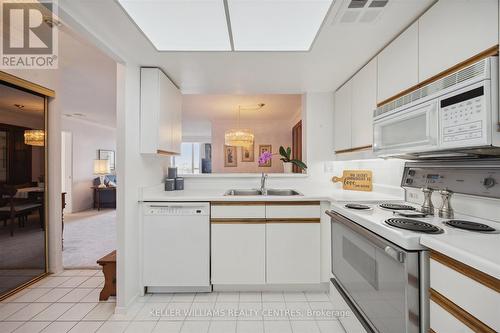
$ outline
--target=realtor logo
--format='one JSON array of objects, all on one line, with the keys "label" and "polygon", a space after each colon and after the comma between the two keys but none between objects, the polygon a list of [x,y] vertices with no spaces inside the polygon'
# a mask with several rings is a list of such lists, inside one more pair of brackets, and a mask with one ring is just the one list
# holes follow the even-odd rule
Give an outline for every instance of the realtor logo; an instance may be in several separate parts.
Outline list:
[{"label": "realtor logo", "polygon": [[53,69],[57,68],[57,40],[58,22],[54,11],[57,7],[53,1],[20,0],[0,0],[1,6],[1,11],[0,16],[2,20],[1,29],[1,59],[0,68],[11,69]]}]

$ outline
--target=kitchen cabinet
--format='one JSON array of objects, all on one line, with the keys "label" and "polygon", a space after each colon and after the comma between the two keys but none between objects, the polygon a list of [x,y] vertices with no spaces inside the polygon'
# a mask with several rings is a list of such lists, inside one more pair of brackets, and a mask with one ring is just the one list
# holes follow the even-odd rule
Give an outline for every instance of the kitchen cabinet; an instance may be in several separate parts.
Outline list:
[{"label": "kitchen cabinet", "polygon": [[265,223],[251,222],[244,223],[235,221],[233,222],[228,221],[227,223],[211,223],[211,278],[212,284],[264,284],[266,280],[266,256],[265,252],[266,246],[266,227]]},{"label": "kitchen cabinet", "polygon": [[352,110],[351,115],[351,148],[358,148],[372,145],[373,139],[373,131],[372,126],[373,116],[373,112],[376,108],[377,88],[377,62],[375,57],[366,65],[353,77],[352,81],[351,106]]},{"label": "kitchen cabinet", "polygon": [[320,203],[315,201],[294,202],[270,201],[266,202],[213,202],[211,208],[211,264],[212,284],[217,285],[255,285],[278,284],[307,284],[320,283],[321,274],[320,269],[321,250],[320,227]]},{"label": "kitchen cabinet", "polygon": [[[500,306],[499,280],[442,254],[435,252],[431,252],[430,267],[430,307],[436,311],[430,311],[430,320],[431,328],[436,332],[448,331],[465,332],[471,331],[490,332],[498,331],[500,327],[500,320],[498,316],[498,310]],[[453,330],[455,328],[461,330]]]},{"label": "kitchen cabinet", "polygon": [[377,103],[383,102],[389,98],[394,96],[405,90],[418,84],[418,22],[415,22],[385,48],[380,53],[377,57]]},{"label": "kitchen cabinet", "polygon": [[373,138],[372,124],[373,112],[376,107],[377,91],[377,66],[376,59],[372,59],[369,63],[362,68],[352,79],[347,82],[335,93],[334,128],[334,146],[336,151],[351,149],[362,148],[372,145]]},{"label": "kitchen cabinet", "polygon": [[340,89],[336,91],[334,99],[335,99],[334,108],[334,146],[336,151],[341,150],[349,149],[352,147],[351,142],[351,118],[352,104],[352,81],[347,81]]},{"label": "kitchen cabinet", "polygon": [[418,19],[419,31],[418,35],[419,43],[418,49],[419,69],[419,82],[424,81],[452,67],[498,44],[498,23],[498,0],[440,0]]},{"label": "kitchen cabinet", "polygon": [[320,283],[320,222],[302,223],[296,221],[289,223],[285,222],[278,223],[266,223],[266,279],[267,283],[275,284],[284,283],[289,284],[298,283],[302,284],[313,283]]},{"label": "kitchen cabinet", "polygon": [[159,68],[141,68],[141,74],[140,121],[140,151],[144,154],[165,154],[167,155],[180,154],[180,150],[182,137],[182,97],[180,92],[165,74]]}]

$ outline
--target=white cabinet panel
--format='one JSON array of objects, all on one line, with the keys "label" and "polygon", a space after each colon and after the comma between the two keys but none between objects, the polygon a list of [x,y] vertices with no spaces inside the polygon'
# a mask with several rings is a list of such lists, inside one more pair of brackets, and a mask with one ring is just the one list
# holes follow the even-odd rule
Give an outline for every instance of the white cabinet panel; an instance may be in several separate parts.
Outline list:
[{"label": "white cabinet panel", "polygon": [[375,57],[355,75],[352,80],[351,106],[352,110],[351,129],[351,144],[352,148],[356,148],[371,145],[373,141],[373,134],[372,126],[373,112],[376,108],[377,80],[377,65]]},{"label": "white cabinet panel", "polygon": [[266,226],[264,223],[260,224],[231,224],[225,223],[217,224],[211,223],[211,279],[213,284],[265,284],[265,272]]},{"label": "white cabinet panel", "polygon": [[267,283],[286,283],[320,283],[320,223],[269,223],[266,225],[267,269]]},{"label": "white cabinet panel", "polygon": [[430,274],[431,278],[430,287],[437,291],[464,310],[468,312],[484,323],[493,328],[500,328],[500,319],[498,315],[498,309],[500,309],[500,294],[497,292],[470,278],[442,264],[435,260],[430,259]]},{"label": "white cabinet panel", "polygon": [[377,102],[381,102],[417,84],[418,84],[418,22],[415,22],[385,48],[377,57]]},{"label": "white cabinet panel", "polygon": [[182,135],[181,131],[182,113],[182,97],[180,92],[161,70],[157,68],[141,68],[141,99],[140,122],[140,143],[141,153],[148,154],[156,154],[160,152],[174,154],[179,154]]},{"label": "white cabinet panel", "polygon": [[430,301],[430,327],[434,332],[439,333],[445,333],[449,332],[458,333],[472,333],[473,331],[452,315],[440,306],[432,301]]},{"label": "white cabinet panel", "polygon": [[214,218],[265,218],[265,205],[264,204],[260,205],[211,205],[211,217]]},{"label": "white cabinet panel", "polygon": [[272,203],[266,205],[266,218],[320,218],[320,205],[272,205]]},{"label": "white cabinet panel", "polygon": [[352,82],[348,81],[346,84],[336,91],[335,95],[334,126],[334,144],[335,150],[340,150],[352,148],[351,135],[351,104]]},{"label": "white cabinet panel", "polygon": [[440,0],[423,15],[419,20],[419,82],[423,81],[489,48],[498,44],[498,0]]}]

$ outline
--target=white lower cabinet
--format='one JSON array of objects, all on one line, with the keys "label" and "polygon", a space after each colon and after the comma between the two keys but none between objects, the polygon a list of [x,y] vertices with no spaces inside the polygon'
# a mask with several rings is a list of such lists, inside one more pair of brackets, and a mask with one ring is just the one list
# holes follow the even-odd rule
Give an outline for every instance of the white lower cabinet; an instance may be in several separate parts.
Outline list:
[{"label": "white lower cabinet", "polygon": [[266,227],[265,223],[238,223],[211,223],[211,280],[213,284],[264,284],[266,277],[265,271],[266,265],[266,256],[265,252],[266,244]]},{"label": "white lower cabinet", "polygon": [[272,284],[307,284],[320,282],[320,223],[267,223],[266,228],[266,282]]}]

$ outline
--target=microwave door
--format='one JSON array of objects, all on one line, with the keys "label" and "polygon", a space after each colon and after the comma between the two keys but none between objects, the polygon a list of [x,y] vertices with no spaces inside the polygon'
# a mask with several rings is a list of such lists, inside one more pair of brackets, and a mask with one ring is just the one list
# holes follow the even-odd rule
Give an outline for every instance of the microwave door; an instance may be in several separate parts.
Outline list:
[{"label": "microwave door", "polygon": [[438,132],[437,101],[432,101],[427,103],[403,110],[374,121],[374,150],[376,154],[380,156],[385,155],[389,156],[417,152],[431,151],[437,149]]}]

